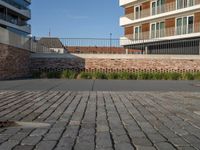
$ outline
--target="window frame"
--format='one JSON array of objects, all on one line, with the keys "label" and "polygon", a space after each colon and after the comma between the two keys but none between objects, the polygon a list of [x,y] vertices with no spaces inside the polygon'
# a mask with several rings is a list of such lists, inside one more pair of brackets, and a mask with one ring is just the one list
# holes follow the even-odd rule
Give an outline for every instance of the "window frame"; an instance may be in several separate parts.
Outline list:
[{"label": "window frame", "polygon": [[[176,18],[175,22],[175,26],[176,32],[175,30],[176,35],[182,35],[189,34],[193,33],[194,31],[194,28],[195,18],[194,14],[191,15],[179,17]],[[182,20],[181,33],[182,34],[177,34],[177,20],[181,18]],[[192,30],[193,30],[191,33],[187,32],[190,30],[188,30],[189,24],[189,18],[192,17],[193,17],[193,25]],[[186,16],[187,20],[186,27],[186,30],[187,28],[186,33],[183,33],[183,29],[184,25],[183,27],[183,21]]]}]

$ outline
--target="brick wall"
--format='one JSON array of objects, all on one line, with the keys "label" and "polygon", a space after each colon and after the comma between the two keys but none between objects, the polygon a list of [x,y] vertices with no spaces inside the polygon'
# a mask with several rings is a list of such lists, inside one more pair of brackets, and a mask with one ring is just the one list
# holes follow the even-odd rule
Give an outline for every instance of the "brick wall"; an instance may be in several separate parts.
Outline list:
[{"label": "brick wall", "polygon": [[111,72],[111,71],[115,72],[120,71],[128,71],[132,72],[137,71],[152,71],[167,72],[174,71],[178,72],[193,71],[200,71],[200,60],[199,56],[173,56],[167,55],[163,56],[159,55],[107,55],[91,55],[77,54],[73,56],[62,55],[62,56],[57,55],[49,57],[48,55],[33,55],[31,61],[32,61],[31,66],[32,70],[61,70],[70,69],[90,71],[98,71]]},{"label": "brick wall", "polygon": [[21,49],[12,47],[4,44],[0,44],[0,80],[9,79],[22,78],[26,77],[30,75],[30,68],[29,70],[30,64],[30,52],[26,50]]}]

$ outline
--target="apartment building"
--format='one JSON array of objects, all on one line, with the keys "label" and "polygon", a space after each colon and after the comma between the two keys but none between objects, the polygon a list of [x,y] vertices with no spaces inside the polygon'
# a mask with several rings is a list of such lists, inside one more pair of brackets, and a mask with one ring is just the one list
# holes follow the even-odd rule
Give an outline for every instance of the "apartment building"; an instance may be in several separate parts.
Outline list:
[{"label": "apartment building", "polygon": [[31,0],[0,0],[0,27],[12,32],[16,33],[20,35],[29,35],[31,32],[31,26],[27,23],[29,19],[30,21],[31,16],[31,12],[29,8],[30,3],[31,5]]},{"label": "apartment building", "polygon": [[140,48],[145,52],[151,54],[199,54],[200,50],[200,0],[120,0],[120,6],[124,8],[124,16],[120,18],[120,24],[124,29],[124,35],[125,36],[121,37],[120,44],[126,47]]}]

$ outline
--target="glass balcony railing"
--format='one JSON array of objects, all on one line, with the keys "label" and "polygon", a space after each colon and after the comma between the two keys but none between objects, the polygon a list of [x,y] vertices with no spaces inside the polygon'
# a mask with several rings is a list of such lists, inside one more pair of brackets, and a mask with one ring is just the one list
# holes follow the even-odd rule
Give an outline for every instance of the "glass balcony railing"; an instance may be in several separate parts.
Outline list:
[{"label": "glass balcony railing", "polygon": [[177,7],[177,3],[175,2],[168,3],[160,5],[161,6],[156,6],[156,7],[151,9],[149,8],[150,9],[145,9],[138,12],[134,14],[135,13],[125,14],[125,18],[126,17],[132,20],[135,20],[147,17],[152,16],[159,14],[165,13],[167,12],[174,11],[179,9],[183,9],[184,8],[189,7],[200,4],[200,0],[194,0],[192,4],[184,6],[185,7]]},{"label": "glass balcony railing", "polygon": [[19,9],[24,10],[29,10],[30,12],[30,9],[28,7],[21,5],[18,3],[14,1],[8,0],[1,0]]},{"label": "glass balcony railing", "polygon": [[141,32],[133,35],[134,34],[131,34],[125,35],[126,38],[130,40],[136,41],[141,40],[146,40],[159,39],[171,36],[188,35],[194,33],[199,33],[200,31],[200,23],[194,23],[196,24],[186,25],[178,27],[165,28],[165,29],[149,31],[145,32]]},{"label": "glass balcony railing", "polygon": [[0,14],[0,19],[4,20],[10,23],[20,26],[28,26],[27,22],[26,21],[18,20],[18,19],[13,17],[9,15],[6,16],[5,14],[1,13]]}]

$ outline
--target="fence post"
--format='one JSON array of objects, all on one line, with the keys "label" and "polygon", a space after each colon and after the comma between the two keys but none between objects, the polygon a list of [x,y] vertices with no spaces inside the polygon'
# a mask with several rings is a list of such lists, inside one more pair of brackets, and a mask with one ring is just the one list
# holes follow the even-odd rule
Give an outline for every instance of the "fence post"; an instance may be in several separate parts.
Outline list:
[{"label": "fence post", "polygon": [[128,54],[128,49],[124,49],[126,50],[126,54]]},{"label": "fence post", "polygon": [[200,38],[199,40],[199,56],[200,54]]},{"label": "fence post", "polygon": [[146,46],[145,49],[145,54],[148,54],[148,46]]}]

